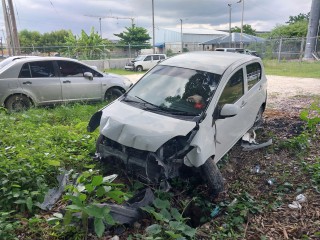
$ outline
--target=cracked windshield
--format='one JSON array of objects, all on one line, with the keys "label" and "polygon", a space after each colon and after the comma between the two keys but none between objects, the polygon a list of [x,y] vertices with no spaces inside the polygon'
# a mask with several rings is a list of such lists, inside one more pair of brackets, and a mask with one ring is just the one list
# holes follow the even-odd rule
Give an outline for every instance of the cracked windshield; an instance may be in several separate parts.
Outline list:
[{"label": "cracked windshield", "polygon": [[221,76],[217,74],[202,71],[166,66],[157,66],[135,85],[127,95],[128,98],[138,99],[155,107],[158,107],[165,111],[178,114],[193,115],[198,115],[204,110],[211,99],[219,83]]}]

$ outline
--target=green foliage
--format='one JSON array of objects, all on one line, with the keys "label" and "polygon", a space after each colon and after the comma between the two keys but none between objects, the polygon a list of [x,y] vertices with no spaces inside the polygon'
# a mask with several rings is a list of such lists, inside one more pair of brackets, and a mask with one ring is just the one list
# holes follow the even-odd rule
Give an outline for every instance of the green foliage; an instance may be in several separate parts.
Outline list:
[{"label": "green foliage", "polygon": [[70,55],[74,57],[76,57],[80,59],[96,59],[96,56],[107,56],[109,50],[105,48],[106,43],[107,44],[111,45],[110,41],[102,39],[100,35],[96,32],[95,31],[93,26],[89,35],[83,30],[82,30],[80,35],[78,36],[73,35],[71,31],[69,31],[68,36],[65,37],[65,45],[68,46],[72,46],[65,50]]},{"label": "green foliage", "polygon": [[247,220],[250,214],[254,214],[261,213],[264,207],[264,205],[255,200],[249,193],[243,192],[238,196],[230,203],[223,202],[219,204],[220,208],[225,209],[225,224],[220,225],[216,224],[217,230],[212,234],[212,239],[238,239],[242,237],[240,233],[244,230],[243,227]]},{"label": "green foliage", "polygon": [[[35,31],[34,31],[23,30],[19,32],[19,39],[22,50],[22,53],[27,54],[28,54],[37,50],[41,52],[58,52],[62,51],[61,46],[63,46],[65,42],[65,37],[68,36],[69,32],[65,30],[54,31],[49,33],[40,34],[39,32]],[[54,46],[60,46],[59,48],[55,48]]]},{"label": "green foliage", "polygon": [[308,29],[308,21],[300,21],[287,25],[277,25],[268,35],[269,38],[277,38],[284,37],[288,38],[295,37],[306,37]]},{"label": "green foliage", "polygon": [[[256,36],[256,30],[252,28],[252,26],[248,24],[244,24],[243,27],[243,33],[251,35]],[[239,33],[241,32],[241,28],[237,27],[239,26],[234,26],[236,27],[231,28],[231,32],[235,32]]]},{"label": "green foliage", "polygon": [[301,13],[295,16],[289,16],[289,20],[285,23],[290,24],[294,24],[301,21],[309,21],[310,16],[310,12],[306,14]]},{"label": "green foliage", "polygon": [[146,28],[141,27],[137,27],[134,25],[130,26],[132,27],[126,27],[126,31],[123,32],[118,34],[113,34],[116,36],[120,38],[119,44],[128,45],[130,44],[133,49],[139,50],[145,48],[149,48],[151,47],[149,43],[148,42],[151,38],[148,33]]},{"label": "green foliage", "polygon": [[42,201],[47,190],[57,184],[56,177],[59,172],[59,166],[68,169],[72,168],[81,171],[87,163],[91,162],[91,157],[95,151],[94,149],[96,133],[92,134],[87,133],[86,127],[90,117],[101,105],[92,105],[84,106],[80,104],[62,106],[52,109],[46,109],[40,108],[18,113],[7,114],[6,112],[0,112],[0,180],[0,213],[15,211],[22,214],[29,216],[37,212],[36,204]]},{"label": "green foliage", "polygon": [[13,240],[18,239],[15,235],[14,233],[17,228],[19,227],[20,223],[17,222],[12,219],[12,213],[15,211],[11,211],[9,212],[0,212],[0,239],[7,240]]},{"label": "green foliage", "polygon": [[110,214],[110,209],[106,206],[98,206],[97,203],[101,202],[105,202],[111,199],[112,200],[121,203],[129,196],[120,190],[124,186],[120,184],[112,184],[112,181],[115,179],[116,175],[107,177],[100,176],[98,171],[94,171],[91,169],[84,172],[78,176],[74,174],[76,185],[69,185],[65,188],[67,192],[64,198],[66,200],[71,201],[71,205],[66,206],[67,211],[64,216],[58,213],[47,221],[58,225],[60,221],[64,221],[64,225],[69,225],[72,221],[72,219],[79,220],[79,217],[73,217],[76,212],[80,214],[83,230],[84,228],[86,232],[88,228],[88,219],[89,217],[93,218],[94,224],[94,229],[97,236],[101,237],[105,230],[105,223],[112,226],[115,222]]},{"label": "green foliage", "polygon": [[144,239],[152,240],[157,239],[190,239],[194,238],[196,233],[196,229],[192,228],[186,224],[187,219],[183,217],[181,213],[175,208],[171,207],[169,200],[163,200],[159,198],[156,198],[153,203],[153,207],[149,206],[141,208],[153,216],[157,223],[151,225],[146,228],[146,236],[143,236]]}]

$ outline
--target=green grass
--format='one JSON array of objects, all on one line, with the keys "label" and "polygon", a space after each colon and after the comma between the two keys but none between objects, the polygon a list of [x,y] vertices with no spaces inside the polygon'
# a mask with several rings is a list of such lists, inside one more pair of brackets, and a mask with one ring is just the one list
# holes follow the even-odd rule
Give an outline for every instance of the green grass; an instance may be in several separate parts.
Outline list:
[{"label": "green grass", "polygon": [[263,60],[265,69],[267,75],[276,75],[280,76],[297,77],[316,78],[320,78],[320,62],[299,62],[285,61],[279,62],[276,60]]},{"label": "green grass", "polygon": [[133,71],[122,69],[107,69],[103,72],[110,73],[112,73],[122,75],[128,75],[135,74],[139,74],[140,72]]}]

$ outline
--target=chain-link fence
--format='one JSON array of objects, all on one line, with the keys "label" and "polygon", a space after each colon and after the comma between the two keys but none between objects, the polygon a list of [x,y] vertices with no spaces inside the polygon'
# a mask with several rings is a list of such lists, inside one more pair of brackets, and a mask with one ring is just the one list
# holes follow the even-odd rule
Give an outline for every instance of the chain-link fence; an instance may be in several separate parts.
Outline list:
[{"label": "chain-link fence", "polygon": [[[153,50],[150,45],[115,45],[81,46],[42,46],[38,47],[34,46],[30,47],[22,47],[18,54],[25,55],[52,56],[61,56],[75,58],[81,60],[95,60],[108,59],[129,58],[133,58],[140,54],[146,54],[153,53]],[[287,60],[300,60],[304,57],[304,53],[306,44],[306,38],[281,38],[277,39],[267,39],[263,42],[258,43],[254,42],[244,44],[244,48],[256,51],[262,58],[271,59],[277,59],[278,61]],[[184,42],[182,47],[180,41],[175,43],[167,43],[155,48],[155,53],[163,53],[169,56],[181,53],[181,51],[185,52],[194,51],[211,51],[218,47],[229,47],[229,43],[222,43],[215,45],[204,45],[194,42]],[[317,36],[314,54],[315,58],[318,58],[320,51],[320,40]],[[9,50],[2,46],[1,51],[3,57],[9,55]],[[241,43],[233,43],[231,47],[239,47]]]}]

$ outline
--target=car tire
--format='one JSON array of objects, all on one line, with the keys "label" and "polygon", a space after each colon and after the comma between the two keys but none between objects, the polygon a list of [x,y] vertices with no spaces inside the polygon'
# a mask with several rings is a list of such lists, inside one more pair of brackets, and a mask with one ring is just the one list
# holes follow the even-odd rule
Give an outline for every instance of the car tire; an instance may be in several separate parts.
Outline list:
[{"label": "car tire", "polygon": [[17,112],[29,109],[32,105],[31,101],[30,100],[27,96],[20,94],[16,94],[11,96],[6,100],[5,105],[6,109],[7,108],[9,112]]},{"label": "car tire", "polygon": [[105,95],[105,100],[109,102],[111,102],[120,97],[123,93],[120,89],[116,88],[110,88],[112,89],[108,89]]},{"label": "car tire", "polygon": [[253,127],[260,127],[258,126],[262,125],[263,121],[263,117],[264,109],[262,105],[261,107],[260,107],[255,119]]},{"label": "car tire", "polygon": [[209,189],[209,192],[212,197],[216,197],[219,193],[223,191],[224,187],[223,179],[222,175],[213,158],[208,158],[206,162],[201,166],[201,169],[202,175]]},{"label": "car tire", "polygon": [[141,72],[143,71],[143,67],[139,65],[139,66],[136,67],[136,71]]}]

